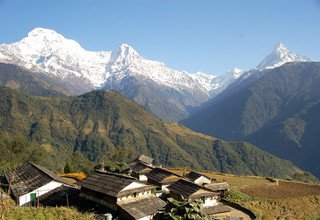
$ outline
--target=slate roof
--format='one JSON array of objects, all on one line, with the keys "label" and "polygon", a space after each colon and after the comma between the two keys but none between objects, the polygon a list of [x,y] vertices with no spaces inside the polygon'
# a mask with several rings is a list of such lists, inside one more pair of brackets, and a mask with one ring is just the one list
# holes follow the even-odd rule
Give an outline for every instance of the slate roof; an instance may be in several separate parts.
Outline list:
[{"label": "slate roof", "polygon": [[222,183],[217,183],[205,184],[204,187],[208,189],[213,191],[217,191],[228,190],[230,187],[228,183],[226,182],[220,182]]},{"label": "slate roof", "polygon": [[27,163],[22,165],[8,172],[5,176],[10,186],[11,191],[16,198],[17,198],[22,195],[26,194],[54,180],[62,183],[67,184],[62,178],[56,175],[49,170],[45,168],[35,164],[34,164],[30,162]]},{"label": "slate roof", "polygon": [[143,163],[151,165],[153,161],[153,158],[147,157],[149,156],[141,155],[139,157],[132,161],[132,163],[143,162]]},{"label": "slate roof", "polygon": [[163,168],[157,167],[153,169],[153,170],[146,174],[148,180],[151,180],[157,183],[163,184],[167,183],[171,183],[174,182],[182,177],[170,171]]},{"label": "slate roof", "polygon": [[134,219],[138,219],[142,218],[146,216],[152,215],[159,212],[160,211],[166,206],[166,202],[165,202],[161,199],[153,195],[148,197],[140,199],[136,197],[133,201],[127,202],[125,200],[117,203],[121,209],[122,209],[127,213],[133,217]]},{"label": "slate roof", "polygon": [[152,171],[153,167],[152,167],[149,165],[139,162],[136,163],[131,165],[130,164],[130,169],[134,172],[140,174],[145,174],[151,171]]},{"label": "slate roof", "polygon": [[[128,176],[114,173],[100,171],[96,171],[96,172],[86,178],[78,183],[81,187],[85,188],[101,193],[114,197],[119,197],[123,196],[137,192],[141,192],[150,190],[156,188],[156,186],[150,185],[146,185],[146,184],[136,180],[136,179]],[[137,188],[122,191],[125,187],[129,185],[134,182],[137,182],[143,184],[144,186]]]},{"label": "slate roof", "polygon": [[205,196],[214,196],[219,195],[219,194],[206,189],[198,185],[187,180],[181,179],[177,181],[169,186],[168,189],[172,192],[181,196],[185,199],[196,199]]},{"label": "slate roof", "polygon": [[210,180],[212,179],[207,176],[203,174],[193,171],[190,172],[186,175],[184,176],[193,182],[199,178],[199,177],[203,176]]},{"label": "slate roof", "polygon": [[218,205],[206,207],[203,208],[203,211],[208,215],[212,215],[221,213],[230,212],[231,212],[231,208],[227,206],[222,204],[218,204]]}]

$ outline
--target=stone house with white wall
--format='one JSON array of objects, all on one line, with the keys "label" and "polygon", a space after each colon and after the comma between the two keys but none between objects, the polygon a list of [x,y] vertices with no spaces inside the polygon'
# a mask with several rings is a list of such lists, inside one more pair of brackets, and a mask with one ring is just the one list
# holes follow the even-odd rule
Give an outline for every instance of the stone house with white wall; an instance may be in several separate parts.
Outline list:
[{"label": "stone house with white wall", "polygon": [[149,185],[134,178],[126,175],[119,174],[101,171],[97,171],[78,183],[81,187],[80,197],[81,197],[105,206],[119,214],[120,219],[151,219],[165,207],[166,203],[154,195],[153,190],[157,187],[153,185]]},{"label": "stone house with white wall", "polygon": [[39,197],[40,197],[64,185],[68,186],[69,184],[65,182],[62,178],[56,175],[49,170],[41,166],[28,162],[8,172],[5,176],[7,182],[9,186],[9,193],[19,206],[28,206],[39,203]]}]

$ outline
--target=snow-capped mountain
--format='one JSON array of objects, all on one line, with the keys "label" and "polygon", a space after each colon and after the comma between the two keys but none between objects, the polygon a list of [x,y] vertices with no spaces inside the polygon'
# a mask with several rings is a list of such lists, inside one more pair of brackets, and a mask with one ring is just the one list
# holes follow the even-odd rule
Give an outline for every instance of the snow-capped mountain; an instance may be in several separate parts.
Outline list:
[{"label": "snow-capped mountain", "polygon": [[308,62],[312,61],[311,59],[303,56],[298,55],[288,50],[288,49],[284,44],[280,43],[275,46],[275,47],[273,51],[263,59],[263,60],[256,68],[261,70],[268,69],[272,69],[276,67],[278,67],[286,63],[291,62]]},{"label": "snow-capped mountain", "polygon": [[62,79],[72,76],[79,77],[83,77],[87,79],[95,86],[101,85],[106,79],[105,68],[105,64],[110,60],[111,52],[93,52],[84,50],[76,41],[65,38],[61,35],[52,30],[40,28],[36,28],[29,33],[27,37],[18,42],[10,44],[0,44],[0,55],[1,53],[0,61],[9,63],[13,63],[24,67],[28,69],[39,70],[49,73]]},{"label": "snow-capped mountain", "polygon": [[215,97],[217,95],[225,89],[232,83],[238,79],[241,75],[245,73],[245,71],[238,68],[235,68],[228,70],[226,73],[214,78],[211,82],[211,88],[210,93],[211,97]]},{"label": "snow-capped mountain", "polygon": [[[66,38],[53,30],[41,28],[36,28],[20,41],[10,44],[0,44],[0,62],[14,64],[35,72],[39,75],[52,78],[55,82],[59,81],[63,88],[74,94],[79,94],[95,89],[110,89],[119,91],[128,97],[136,101],[161,118],[167,120],[179,120],[188,116],[190,111],[194,108],[214,97],[242,76],[251,73],[235,68],[222,75],[215,76],[201,72],[191,73],[175,70],[167,66],[162,62],[150,60],[143,57],[135,50],[127,44],[123,44],[117,49],[113,51],[97,51],[99,52],[88,51],[81,47],[76,41]],[[310,61],[310,59],[296,55],[288,50],[283,44],[279,44],[271,54],[269,55],[258,65],[256,70],[270,69],[281,65],[287,62],[298,61]]]},{"label": "snow-capped mountain", "polygon": [[[29,33],[27,37],[16,43],[0,45],[0,62],[15,64],[24,68],[41,73],[62,81],[73,91],[81,93],[97,88],[114,89],[121,91],[127,96],[137,101],[164,119],[175,120],[176,116],[172,117],[167,112],[163,113],[156,112],[155,107],[148,107],[150,99],[155,98],[148,95],[154,92],[157,94],[165,93],[164,97],[157,97],[158,101],[164,104],[169,103],[180,111],[178,119],[182,118],[188,115],[188,108],[198,106],[210,98],[209,92],[212,88],[210,83],[214,76],[202,73],[191,74],[184,71],[178,71],[168,67],[163,63],[147,59],[141,56],[133,48],[126,44],[122,44],[119,48],[113,51],[106,51],[94,52],[85,50],[75,41],[64,37],[53,30],[41,28],[36,28]],[[137,86],[145,88],[138,94],[132,95]],[[164,91],[149,91],[155,89]],[[121,88],[125,85],[125,92]],[[139,81],[139,85],[135,84]]]}]

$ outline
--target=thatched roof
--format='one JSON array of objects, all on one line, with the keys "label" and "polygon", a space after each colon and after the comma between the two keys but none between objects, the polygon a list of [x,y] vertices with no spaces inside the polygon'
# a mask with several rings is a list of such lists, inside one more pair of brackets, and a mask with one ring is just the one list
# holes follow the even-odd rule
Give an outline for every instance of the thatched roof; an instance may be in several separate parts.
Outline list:
[{"label": "thatched roof", "polygon": [[60,182],[64,184],[67,184],[62,178],[56,175],[49,170],[41,166],[29,162],[22,165],[8,172],[5,176],[12,192],[15,197],[17,198],[22,195],[26,194],[33,191],[46,184],[54,180],[55,181]]},{"label": "thatched roof", "polygon": [[[86,188],[90,190],[94,191],[114,197],[119,197],[128,195],[134,193],[147,191],[156,188],[156,186],[148,185],[139,181],[134,178],[124,175],[113,173],[108,172],[96,171],[96,172],[86,178],[78,183],[82,188]],[[124,188],[128,186],[132,183],[134,183],[134,182],[142,184],[142,186],[137,188],[129,189],[131,190],[124,190]]]},{"label": "thatched roof", "polygon": [[220,182],[222,183],[217,183],[205,184],[204,187],[212,191],[221,191],[228,190],[230,187],[228,183],[226,182]]},{"label": "thatched roof", "polygon": [[156,183],[161,184],[171,183],[176,181],[183,177],[170,171],[166,169],[158,167],[157,167],[153,169],[153,170],[146,174],[147,178],[152,181]]},{"label": "thatched roof", "polygon": [[122,209],[131,216],[135,219],[139,219],[144,217],[147,216],[155,214],[162,210],[166,205],[166,202],[165,202],[161,199],[153,195],[149,196],[141,199],[142,198],[136,198],[128,202],[125,200],[121,201],[117,203],[121,209]]},{"label": "thatched roof", "polygon": [[203,174],[193,171],[190,172],[186,175],[184,176],[193,182],[198,179],[198,178],[202,176],[210,180],[212,179],[207,176]]},{"label": "thatched roof", "polygon": [[196,199],[205,196],[209,197],[210,196],[215,196],[219,195],[219,194],[206,189],[198,185],[187,180],[181,179],[177,181],[169,186],[168,189],[172,192],[180,196],[185,199]]},{"label": "thatched roof", "polygon": [[218,204],[218,205],[206,207],[204,207],[203,211],[208,215],[212,215],[221,213],[230,212],[231,212],[231,208],[227,206],[222,204]]}]

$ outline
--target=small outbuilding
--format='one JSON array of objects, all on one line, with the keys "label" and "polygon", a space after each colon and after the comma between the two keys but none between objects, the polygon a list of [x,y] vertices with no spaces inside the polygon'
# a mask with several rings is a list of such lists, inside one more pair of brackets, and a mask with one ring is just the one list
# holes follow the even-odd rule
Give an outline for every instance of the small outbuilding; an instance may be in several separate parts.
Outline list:
[{"label": "small outbuilding", "polygon": [[133,160],[130,164],[134,164],[140,162],[148,165],[152,165],[153,159],[153,158],[143,155],[140,155],[139,157]]},{"label": "small outbuilding", "polygon": [[215,183],[205,184],[204,186],[205,188],[215,192],[219,192],[222,195],[226,194],[224,193],[228,191],[229,191],[230,187],[228,183],[226,182],[222,182],[220,183]]},{"label": "small outbuilding", "polygon": [[148,178],[148,182],[157,186],[157,190],[161,191],[165,193],[168,192],[167,187],[170,186],[170,185],[183,177],[168,170],[163,168],[157,167],[153,169],[153,170],[146,174],[147,178]]},{"label": "small outbuilding", "polygon": [[207,176],[198,172],[192,171],[190,172],[186,175],[185,174],[185,178],[186,178],[192,182],[198,185],[203,186],[205,184],[210,184],[212,180]]},{"label": "small outbuilding", "polygon": [[131,170],[129,171],[131,176],[136,178],[140,181],[147,181],[148,179],[146,174],[147,174],[153,170],[154,168],[153,166],[149,165],[146,164],[141,162],[137,162],[137,163],[130,165],[129,169]]}]

